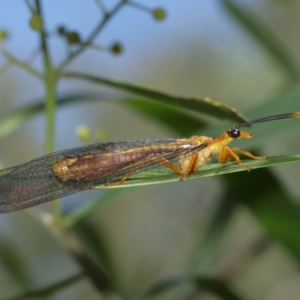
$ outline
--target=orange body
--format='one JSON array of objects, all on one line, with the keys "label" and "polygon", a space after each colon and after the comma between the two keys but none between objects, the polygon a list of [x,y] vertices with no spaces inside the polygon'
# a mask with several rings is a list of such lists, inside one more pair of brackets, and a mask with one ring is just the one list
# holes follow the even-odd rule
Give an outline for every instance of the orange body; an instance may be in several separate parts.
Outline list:
[{"label": "orange body", "polygon": [[180,180],[182,180],[191,173],[196,171],[202,166],[208,163],[214,154],[218,155],[219,162],[223,164],[227,162],[232,158],[239,164],[245,168],[249,171],[251,170],[251,167],[242,163],[239,158],[239,156],[235,153],[238,152],[250,158],[255,159],[265,159],[265,156],[255,156],[248,152],[238,148],[230,148],[226,146],[234,139],[253,138],[253,135],[241,130],[240,129],[238,137],[232,137],[230,134],[231,131],[227,131],[218,137],[214,139],[210,137],[202,136],[193,136],[191,139],[198,142],[207,144],[206,147],[194,153],[190,156],[183,158],[179,160],[180,166],[180,171],[176,168],[172,169],[176,172],[182,175]]},{"label": "orange body", "polygon": [[[78,157],[64,158],[54,164],[53,171],[57,177],[65,181],[75,180],[80,181],[97,179],[98,180],[106,178],[110,180],[105,180],[105,185],[114,185],[121,184],[136,172],[141,170],[148,165],[159,164],[168,168],[181,175],[181,181],[187,176],[209,162],[213,154],[217,154],[220,163],[225,163],[232,158],[239,164],[250,171],[250,167],[242,163],[235,152],[239,152],[253,159],[262,159],[266,157],[257,157],[246,151],[236,148],[230,148],[226,146],[235,138],[252,138],[252,135],[243,131],[239,131],[239,137],[234,137],[229,133],[232,131],[227,131],[215,139],[205,136],[194,136],[189,139],[178,139],[174,141],[150,145],[119,151],[115,151],[93,155],[84,155]],[[178,159],[180,167],[171,161]],[[174,155],[167,155],[166,153],[172,153],[173,151]],[[114,177],[118,181],[113,181]]]}]

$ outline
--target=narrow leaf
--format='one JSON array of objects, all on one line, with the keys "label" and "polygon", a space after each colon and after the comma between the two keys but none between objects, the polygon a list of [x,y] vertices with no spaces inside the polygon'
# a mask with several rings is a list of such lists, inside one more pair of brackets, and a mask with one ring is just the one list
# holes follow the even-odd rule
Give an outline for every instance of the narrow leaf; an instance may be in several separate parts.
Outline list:
[{"label": "narrow leaf", "polygon": [[146,292],[143,298],[144,300],[149,299],[149,300],[164,293],[169,291],[174,288],[175,288],[180,285],[190,283],[194,283],[195,278],[193,275],[185,274],[181,274],[179,275],[171,276],[157,283]]},{"label": "narrow leaf", "polygon": [[[147,170],[132,176],[130,178],[120,185],[108,186],[103,185],[99,185],[98,188],[120,188],[136,186],[147,185],[170,182],[179,181],[180,175],[173,172],[166,168],[160,167]],[[247,174],[246,169],[242,167],[235,162],[230,162],[224,165],[218,163],[205,165],[198,170],[194,173],[190,174],[185,180],[204,177],[214,176],[238,172],[242,171]],[[278,156],[269,157],[268,159],[260,160],[244,160],[242,161],[253,169],[253,171],[249,173],[255,173],[255,169],[268,167],[277,165],[281,164],[290,163],[300,162],[300,154],[296,155]]]},{"label": "narrow leaf", "polygon": [[25,300],[30,298],[31,299],[37,297],[42,297],[40,298],[52,296],[53,294],[57,293],[66,288],[85,278],[83,273],[79,274],[78,274],[54,284],[43,288],[30,291],[27,292],[21,295],[13,297],[11,300]]},{"label": "narrow leaf", "polygon": [[231,289],[228,284],[221,280],[220,280],[213,278],[202,278],[204,277],[197,279],[197,284],[199,291],[203,290],[208,291],[215,295],[219,296],[221,299],[228,300],[241,300],[242,298],[240,297],[234,292]]},{"label": "narrow leaf", "polygon": [[121,102],[122,104],[131,108],[132,109],[150,117],[170,128],[171,130],[176,131],[179,135],[184,136],[188,136],[193,132],[205,127],[205,123],[201,121],[193,115],[186,111],[173,106],[162,104],[159,102],[142,101],[137,99],[129,99]]},{"label": "narrow leaf", "polygon": [[[45,102],[41,99],[34,101],[27,105],[14,110],[1,117],[0,122],[0,139],[4,138],[10,134],[18,128],[24,123],[39,113],[43,112],[45,107]],[[85,99],[93,100],[101,98],[101,95],[89,94],[80,94],[76,95],[71,95],[59,98],[57,105],[61,106],[72,103],[87,100]]]},{"label": "narrow leaf", "polygon": [[97,76],[92,76],[85,74],[73,72],[69,72],[64,74],[65,77],[72,78],[78,78],[103,85],[107,85],[113,88],[119,89],[142,96],[148,99],[159,101],[159,102],[184,108],[197,112],[205,113],[218,118],[223,118],[230,119],[237,122],[242,122],[246,120],[244,116],[233,108],[228,106],[223,103],[214,101],[208,98],[182,97],[169,94],[146,87],[115,80],[108,79]]},{"label": "narrow leaf", "polygon": [[[74,212],[73,212],[64,218],[63,223],[64,227],[66,228],[70,228],[79,223],[85,220],[91,216],[92,215],[96,213],[106,205],[110,203],[118,198],[117,196],[121,193],[121,191],[117,190],[112,190],[110,191],[104,195],[102,195],[99,199],[94,202],[89,201],[89,202],[81,206]],[[125,192],[123,191],[122,191],[123,194]]]},{"label": "narrow leaf", "polygon": [[229,300],[241,300],[242,298],[235,293],[229,286],[228,284],[221,280],[213,278],[205,277],[198,277],[190,275],[180,275],[178,276],[174,276],[160,282],[151,288],[145,295],[144,299],[150,299],[160,295],[180,285],[188,283],[194,285],[197,291],[206,291],[212,294],[220,297],[220,299]]}]

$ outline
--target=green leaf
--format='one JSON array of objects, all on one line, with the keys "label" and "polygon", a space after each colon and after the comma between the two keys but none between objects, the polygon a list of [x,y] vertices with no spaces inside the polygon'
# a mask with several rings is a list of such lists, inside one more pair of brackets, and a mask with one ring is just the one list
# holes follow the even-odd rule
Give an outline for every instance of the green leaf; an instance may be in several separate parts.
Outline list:
[{"label": "green leaf", "polygon": [[89,201],[89,202],[83,205],[82,205],[74,212],[65,217],[64,216],[63,224],[65,228],[70,228],[74,226],[78,223],[83,221],[90,217],[92,215],[96,213],[106,205],[117,199],[117,196],[122,192],[118,190],[112,190],[110,191],[104,195],[102,195],[99,199],[94,202]]},{"label": "green leaf", "polygon": [[228,284],[221,280],[220,280],[213,278],[205,278],[201,277],[203,278],[198,278],[197,283],[198,288],[201,292],[203,290],[208,291],[215,295],[219,296],[221,299],[230,300],[241,300],[242,298],[232,291]]},{"label": "green leaf", "polygon": [[[127,98],[119,101],[121,104],[148,115],[159,121],[165,125],[171,128],[176,126],[176,130],[183,135],[183,136],[203,127],[204,123],[200,121],[192,115],[180,109],[158,103],[150,103],[144,100],[133,98]],[[36,100],[29,104],[9,112],[0,119],[0,139],[4,138],[19,128],[23,124],[40,113],[44,112],[45,104],[41,98],[40,100]],[[70,95],[58,98],[57,105],[59,107],[79,102],[94,101],[107,101],[108,97],[101,94],[80,94],[76,95]]]},{"label": "green leaf", "polygon": [[220,296],[220,299],[231,300],[238,300],[242,299],[230,288],[228,284],[223,281],[214,278],[204,277],[198,277],[190,275],[179,275],[177,276],[170,277],[158,283],[151,288],[145,295],[143,299],[147,299],[149,300],[166,292],[180,285],[189,283],[195,286],[197,291],[207,291],[214,295]]},{"label": "green leaf", "polygon": [[[264,146],[273,141],[279,141],[284,138],[285,139],[292,136],[299,136],[300,132],[300,119],[290,119],[288,120],[282,120],[258,124],[255,124],[248,129],[243,129],[254,134],[256,136],[252,139],[242,140],[235,141],[239,148],[251,149],[255,148],[257,149],[262,146]],[[299,111],[300,87],[296,87],[279,96],[273,98],[245,112],[250,119],[255,119],[261,117],[284,113]],[[227,122],[222,124],[205,128],[205,131],[200,131],[199,134],[209,136],[217,136],[234,125]]]},{"label": "green leaf", "polygon": [[265,48],[270,55],[272,55],[287,74],[293,82],[298,82],[300,78],[299,72],[295,66],[298,65],[291,59],[291,55],[287,51],[283,43],[284,42],[280,42],[273,32],[255,16],[248,10],[243,9],[243,8],[232,1],[228,0],[223,1],[223,2],[228,10],[245,29]]},{"label": "green leaf", "polygon": [[25,300],[30,298],[31,299],[36,297],[40,297],[40,298],[52,296],[54,294],[72,285],[85,278],[83,273],[82,273],[70,277],[55,284],[43,288],[30,291],[27,292],[21,295],[13,297],[11,300]]},{"label": "green leaf", "polygon": [[159,102],[152,102],[144,100],[138,99],[129,99],[121,102],[122,104],[131,108],[138,112],[148,116],[175,131],[182,136],[189,136],[193,132],[200,129],[205,127],[205,123],[201,121],[193,115],[186,111],[173,106],[162,104]]},{"label": "green leaf", "polygon": [[[8,113],[0,119],[0,139],[4,138],[20,127],[24,123],[40,113],[44,111],[44,104],[43,100],[39,100]],[[300,97],[300,88],[298,87],[284,94],[258,106],[247,113],[251,118],[255,118],[263,116],[285,112],[289,110],[294,111],[299,109],[298,100]],[[271,139],[285,137],[299,132],[298,128],[291,123],[293,121],[287,121],[275,130],[272,122],[259,125],[267,130],[260,130],[261,134],[254,139],[245,141],[238,141],[243,145],[247,145],[247,147],[257,147],[261,145],[266,141]],[[182,120],[188,124],[186,125],[177,124],[176,129],[178,133],[190,135],[196,130],[201,130],[203,122],[198,121],[195,117],[191,117],[187,112],[183,112],[172,106],[169,118],[174,115],[174,118],[183,118]],[[85,101],[106,101],[108,97],[102,94],[77,94],[60,97],[57,102],[58,107],[68,104]],[[227,123],[204,129],[203,135],[211,136],[215,136],[232,127],[232,123]],[[137,99],[123,99],[119,102],[124,102],[138,110],[147,113],[146,110],[149,106],[146,104],[136,104],[141,100]],[[163,121],[163,112],[154,113],[149,110],[149,114],[164,124],[170,122]],[[160,110],[164,110],[164,113],[167,113],[167,109],[162,107],[165,105],[157,104],[161,106]],[[153,107],[158,108],[156,102]],[[176,121],[170,120],[171,124]],[[191,128],[195,126],[195,129]]]},{"label": "green leaf", "polygon": [[[121,188],[145,185],[149,185],[170,182],[179,181],[180,177],[181,176],[164,167],[157,167],[132,175],[130,178],[120,185],[108,186],[100,185],[96,188]],[[245,171],[247,170],[243,167],[242,167],[235,162],[230,162],[224,165],[218,163],[205,165],[198,170],[194,173],[190,174],[185,180],[213,176],[221,175],[238,172]],[[258,160],[241,160],[253,169],[252,173],[256,173],[255,169],[268,167],[277,165],[281,164],[292,163],[300,162],[300,154],[296,155],[286,155],[269,157],[268,159]]]},{"label": "green leaf", "polygon": [[[118,101],[119,103],[137,111],[145,114],[159,121],[169,127],[174,129],[175,125],[177,131],[183,135],[189,134],[196,130],[204,127],[204,123],[191,114],[178,108],[159,103],[155,103],[135,98],[124,98]],[[0,119],[0,139],[4,138],[16,130],[23,124],[40,113],[44,112],[45,105],[43,99],[33,101],[32,103],[9,112]],[[63,97],[59,97],[57,101],[57,106],[60,107],[78,102],[97,101],[107,101],[108,97],[102,94],[79,94],[75,95],[68,95]]]},{"label": "green leaf", "polygon": [[203,98],[203,99],[191,97],[184,97],[176,96],[152,89],[148,87],[128,83],[120,81],[107,79],[97,76],[92,76],[85,74],[73,72],[68,72],[63,75],[68,78],[77,78],[85,80],[103,85],[107,85],[111,87],[123,90],[127,92],[133,93],[143,97],[163,103],[192,110],[192,111],[204,113],[218,118],[224,118],[233,120],[238,122],[242,122],[247,119],[240,113],[235,110],[235,109],[228,106],[223,103],[214,101],[208,98]]},{"label": "green leaf", "polygon": [[147,291],[142,299],[147,300],[145,299],[149,300],[164,293],[169,291],[174,288],[175,288],[180,285],[190,283],[194,283],[195,278],[193,275],[187,274],[181,274],[183,275],[179,275],[171,276],[157,283]]},{"label": "green leaf", "polygon": [[[40,113],[44,111],[45,105],[44,101],[41,99],[33,102],[27,105],[14,110],[8,113],[0,119],[0,139],[4,138],[20,127],[24,123],[29,120],[33,117]],[[73,103],[89,100],[96,100],[102,97],[101,95],[89,94],[78,94],[76,95],[69,95],[58,99],[57,105],[60,106]]]}]

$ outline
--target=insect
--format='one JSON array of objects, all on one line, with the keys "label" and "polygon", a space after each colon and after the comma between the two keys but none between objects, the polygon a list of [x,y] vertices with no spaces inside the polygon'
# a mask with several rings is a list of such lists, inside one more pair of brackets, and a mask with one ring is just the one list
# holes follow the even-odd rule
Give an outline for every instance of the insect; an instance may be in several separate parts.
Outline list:
[{"label": "insect", "polygon": [[240,130],[241,127],[257,123],[289,118],[300,118],[300,111],[261,118],[237,125],[214,139],[206,136],[195,136],[184,139],[162,139],[123,141],[100,143],[82,147],[59,151],[41,157],[20,165],[6,169],[0,170],[0,212],[10,212],[25,208],[85,190],[93,188],[102,184],[109,185],[120,185],[134,174],[152,166],[161,165],[170,169],[180,175],[180,181],[210,161],[211,156],[216,154],[220,163],[224,164],[232,159],[249,171],[252,170],[249,166],[241,162],[237,152],[252,159],[265,159],[265,156],[255,156],[249,152],[238,148],[231,148],[227,146],[233,139],[246,139],[253,138],[252,134]]}]

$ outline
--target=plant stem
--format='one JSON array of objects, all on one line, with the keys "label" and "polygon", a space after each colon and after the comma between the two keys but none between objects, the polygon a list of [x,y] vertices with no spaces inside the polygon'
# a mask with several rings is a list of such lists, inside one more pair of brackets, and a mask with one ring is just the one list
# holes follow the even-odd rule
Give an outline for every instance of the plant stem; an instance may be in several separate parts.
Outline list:
[{"label": "plant stem", "polygon": [[105,14],[103,18],[92,32],[85,42],[82,43],[77,50],[70,54],[60,65],[57,69],[57,74],[61,74],[66,66],[76,57],[77,57],[88,45],[89,47],[93,40],[112,17],[114,15],[119,11],[124,4],[127,2],[123,0],[118,3],[115,6],[111,11]]},{"label": "plant stem", "polygon": [[[40,39],[41,47],[43,58],[44,72],[45,94],[45,101],[46,123],[46,143],[45,145],[46,153],[50,153],[54,151],[55,147],[54,145],[55,131],[55,119],[56,97],[56,90],[57,78],[54,68],[53,70],[51,59],[47,42],[47,38],[46,33],[44,27],[40,32]],[[49,205],[53,215],[54,221],[59,221],[61,213],[60,205],[58,201],[54,201]],[[38,13],[42,18],[42,12],[40,2],[39,0],[35,0],[35,5]]]},{"label": "plant stem", "polygon": [[39,72],[33,68],[27,63],[23,62],[19,60],[9,53],[4,50],[0,51],[7,60],[9,64],[12,64],[26,71],[36,77],[40,79],[43,79],[43,75]]}]

